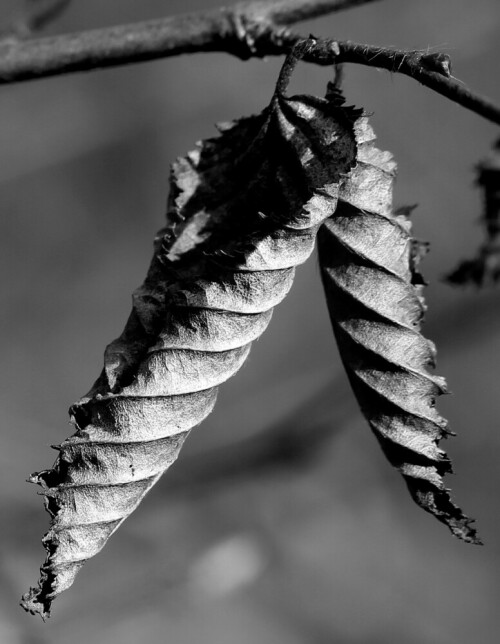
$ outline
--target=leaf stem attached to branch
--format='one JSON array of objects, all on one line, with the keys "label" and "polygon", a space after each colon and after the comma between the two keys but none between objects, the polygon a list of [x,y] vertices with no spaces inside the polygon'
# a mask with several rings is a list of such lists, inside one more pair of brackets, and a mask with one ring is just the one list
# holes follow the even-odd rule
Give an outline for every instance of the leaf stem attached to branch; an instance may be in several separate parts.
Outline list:
[{"label": "leaf stem attached to branch", "polygon": [[[243,59],[287,54],[298,43],[304,40],[301,35],[289,32],[288,26],[300,21],[314,18],[375,0],[277,0],[273,2],[238,3],[232,7],[170,17],[152,21],[25,41],[10,40],[0,44],[0,84],[4,84],[36,79],[80,71],[85,71],[165,58],[187,53],[206,52],[226,52]],[[449,58],[446,54],[430,53],[425,50],[400,50],[332,39],[309,40],[308,52],[301,56],[305,61],[323,65],[355,63],[404,74],[488,120],[500,125],[500,108],[488,99],[473,92],[451,76]]]},{"label": "leaf stem attached to branch", "polygon": [[349,7],[368,3],[376,0],[278,0],[274,2],[253,2],[239,3],[229,8],[219,8],[144,22],[86,31],[21,42],[5,42],[0,48],[0,84],[31,80],[80,71],[85,71],[165,58],[187,53],[206,52],[226,52],[243,59],[286,54],[301,36],[289,37],[285,26],[345,9]]}]

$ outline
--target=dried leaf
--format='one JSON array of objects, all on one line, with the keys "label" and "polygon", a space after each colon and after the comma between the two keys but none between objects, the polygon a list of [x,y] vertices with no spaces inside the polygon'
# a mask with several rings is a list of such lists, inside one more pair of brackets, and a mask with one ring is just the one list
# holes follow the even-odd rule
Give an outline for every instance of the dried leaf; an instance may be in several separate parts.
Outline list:
[{"label": "dried leaf", "polygon": [[451,500],[442,478],[452,467],[444,451],[438,447],[439,440],[448,434],[447,423],[434,408],[435,398],[446,391],[445,380],[431,372],[435,361],[435,347],[419,333],[425,307],[421,292],[423,281],[417,270],[418,262],[426,247],[411,238],[408,210],[392,211],[392,189],[396,166],[389,153],[378,150],[374,145],[375,135],[365,119],[355,123],[358,146],[358,163],[341,192],[336,213],[322,225],[318,235],[318,245],[323,281],[334,331],[344,365],[361,409],[391,464],[401,472],[415,501],[449,527],[453,534],[467,542],[480,543],[471,522]]},{"label": "dried leaf", "polygon": [[157,237],[154,257],[146,280],[134,295],[132,312],[122,335],[106,348],[104,370],[88,395],[73,405],[69,413],[78,431],[59,446],[60,453],[52,469],[34,474],[31,481],[41,484],[52,522],[43,542],[48,554],[38,587],[23,596],[24,609],[48,617],[53,599],[70,586],[84,562],[97,553],[175,459],[190,430],[207,416],[215,403],[217,386],[235,373],[247,357],[252,342],[267,328],[274,306],[282,300],[292,285],[295,266],[305,261],[313,249],[318,227],[335,210],[340,183],[356,162],[356,146],[353,123],[359,113],[344,106],[340,94],[332,89],[325,100],[304,96],[287,98],[278,90],[269,107],[260,114],[221,127],[220,137],[202,142],[196,150],[174,163],[166,225]]},{"label": "dried leaf", "polygon": [[481,220],[485,233],[485,240],[472,259],[462,261],[445,279],[450,283],[456,285],[465,285],[472,284],[478,287],[486,285],[492,285],[498,282],[500,278],[500,138],[495,144],[490,155],[477,165],[477,178],[476,183],[483,191],[484,211]]}]

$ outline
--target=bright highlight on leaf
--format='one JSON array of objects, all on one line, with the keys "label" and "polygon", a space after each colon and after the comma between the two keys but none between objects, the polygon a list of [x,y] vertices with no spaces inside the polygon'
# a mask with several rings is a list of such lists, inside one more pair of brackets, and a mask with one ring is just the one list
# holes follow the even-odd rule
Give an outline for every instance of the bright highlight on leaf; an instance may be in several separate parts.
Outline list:
[{"label": "bright highlight on leaf", "polygon": [[468,285],[472,284],[478,287],[496,284],[500,279],[500,143],[500,138],[495,143],[490,154],[477,165],[477,176],[476,183],[481,189],[483,197],[483,211],[481,219],[481,223],[484,230],[484,241],[472,259],[462,261],[446,278],[449,283],[456,285]]}]

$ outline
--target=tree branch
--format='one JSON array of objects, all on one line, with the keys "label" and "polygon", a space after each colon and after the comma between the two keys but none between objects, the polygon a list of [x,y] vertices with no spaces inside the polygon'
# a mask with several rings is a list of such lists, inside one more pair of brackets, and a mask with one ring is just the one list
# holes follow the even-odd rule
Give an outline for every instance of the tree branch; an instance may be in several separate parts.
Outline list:
[{"label": "tree branch", "polygon": [[253,21],[272,23],[275,25],[290,25],[299,22],[316,18],[331,13],[376,1],[376,0],[278,0],[271,2],[267,0],[250,3],[238,3],[236,11],[251,17]]},{"label": "tree branch", "polygon": [[291,43],[282,26],[376,0],[279,0],[275,2],[238,3],[232,7],[170,17],[163,19],[22,42],[5,42],[0,49],[0,84],[30,80],[79,71],[84,71],[158,59],[186,53],[203,52],[226,52],[243,59],[286,53],[299,37],[294,37]]}]

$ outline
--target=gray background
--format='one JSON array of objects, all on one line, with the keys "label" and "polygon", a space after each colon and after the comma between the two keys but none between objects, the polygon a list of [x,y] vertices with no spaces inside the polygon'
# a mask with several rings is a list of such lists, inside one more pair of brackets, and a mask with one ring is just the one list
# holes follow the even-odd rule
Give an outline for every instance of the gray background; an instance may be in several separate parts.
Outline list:
[{"label": "gray background", "polygon": [[[145,275],[156,230],[162,225],[169,164],[202,137],[214,135],[213,123],[261,110],[270,99],[280,60],[241,62],[226,55],[206,54],[0,88],[0,274],[2,278],[0,404],[2,424],[0,458],[0,641],[4,644],[86,643],[261,644],[493,643],[499,640],[498,565],[500,556],[498,411],[499,299],[496,290],[477,294],[449,288],[438,279],[479,243],[480,196],[473,186],[473,167],[498,135],[498,128],[403,77],[350,65],[344,87],[348,101],[371,111],[380,146],[393,152],[399,164],[396,202],[420,204],[414,216],[416,236],[432,241],[432,252],[424,262],[429,310],[425,333],[439,344],[438,372],[446,376],[453,394],[438,404],[459,436],[446,444],[458,474],[448,480],[460,505],[476,518],[486,547],[472,547],[454,540],[440,524],[414,506],[399,476],[391,470],[361,417],[345,381],[333,342],[314,257],[298,271],[295,285],[239,374],[221,389],[217,410],[192,434],[175,469],[187,480],[193,459],[285,422],[307,428],[328,423],[333,437],[311,464],[265,472],[203,488],[177,485],[170,491],[168,473],[102,552],[84,567],[74,586],[57,601],[52,619],[46,625],[17,608],[18,597],[35,581],[44,553],[39,541],[49,522],[36,488],[23,482],[30,472],[50,466],[55,456],[48,446],[68,436],[67,407],[86,392],[101,369],[104,346],[120,332],[130,309],[130,294]],[[446,51],[452,56],[455,74],[471,87],[500,101],[498,78],[500,7],[498,0],[450,0],[410,2],[387,0],[300,26],[302,32],[392,46]],[[89,0],[74,4],[49,33],[110,25],[217,5],[217,1]],[[300,65],[291,89],[321,94],[331,72]],[[6,22],[17,3],[0,1],[0,18]]]}]

